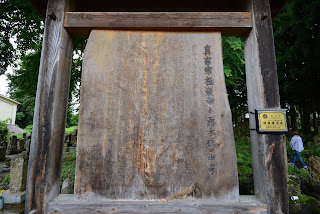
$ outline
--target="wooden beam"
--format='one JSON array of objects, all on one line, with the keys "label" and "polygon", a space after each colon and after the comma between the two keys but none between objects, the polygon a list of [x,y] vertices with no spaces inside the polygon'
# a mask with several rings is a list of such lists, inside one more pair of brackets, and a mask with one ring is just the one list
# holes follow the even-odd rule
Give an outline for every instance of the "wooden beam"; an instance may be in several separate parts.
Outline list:
[{"label": "wooden beam", "polygon": [[[245,44],[246,78],[248,97],[248,106],[249,112],[253,112],[257,109],[274,108],[280,109],[280,101],[276,62],[271,15],[269,0],[251,0],[248,6],[253,16],[253,27],[249,36],[245,38]],[[259,134],[254,130],[251,130],[250,134],[251,138],[251,144],[255,194],[262,200],[268,204],[268,214],[279,213],[288,214],[288,199],[286,175],[286,159],[285,155],[286,145],[283,135]],[[254,128],[256,122],[253,114],[249,116],[250,128]]]},{"label": "wooden beam", "polygon": [[69,0],[49,0],[48,5],[45,26],[37,89],[36,103],[33,124],[33,128],[31,145],[29,162],[25,213],[35,210],[39,213],[46,213],[46,204],[60,192],[60,178],[62,162],[62,156],[64,140],[69,87],[71,68],[73,45],[72,39],[70,35],[63,27],[64,14]]},{"label": "wooden beam", "polygon": [[252,26],[251,12],[66,12],[64,26],[68,31],[77,36],[87,36],[92,29],[97,29],[142,30],[175,30],[210,31],[220,31],[224,35],[248,35]]},{"label": "wooden beam", "polygon": [[[237,0],[215,1],[200,0],[196,1],[188,0],[181,0],[169,1],[171,0],[153,1],[142,0],[136,1],[112,1],[90,0],[89,2],[86,0],[74,0],[75,6],[73,11],[92,12],[119,11],[117,12],[124,11],[130,12],[139,11],[143,11],[147,12],[153,11],[164,12],[173,11],[177,12],[190,11],[196,12],[197,11],[215,12],[232,11],[244,11],[242,7],[244,0]],[[279,13],[284,6],[288,0],[270,0],[270,3],[273,16],[274,17]],[[30,0],[33,5],[37,10],[41,16],[45,17],[46,7],[48,0]]]},{"label": "wooden beam", "polygon": [[253,196],[240,196],[240,202],[219,202],[211,200],[184,199],[176,200],[155,200],[151,201],[145,200],[109,200],[103,199],[89,200],[75,200],[73,195],[60,195],[56,198],[48,203],[48,207],[47,214],[80,214],[95,213],[130,214],[159,214],[157,213],[166,214],[178,213],[185,214],[221,213],[226,214],[242,213],[251,214],[267,214],[267,208],[266,204],[262,203]]}]

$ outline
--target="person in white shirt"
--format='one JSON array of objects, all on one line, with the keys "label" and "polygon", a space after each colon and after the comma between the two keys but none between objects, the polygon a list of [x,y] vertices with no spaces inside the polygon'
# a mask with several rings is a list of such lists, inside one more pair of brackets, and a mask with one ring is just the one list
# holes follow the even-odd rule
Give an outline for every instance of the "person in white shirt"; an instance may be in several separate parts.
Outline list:
[{"label": "person in white shirt", "polygon": [[308,169],[307,165],[305,163],[302,159],[300,153],[300,152],[304,150],[302,139],[298,134],[298,132],[297,131],[293,131],[292,134],[293,136],[290,142],[290,146],[292,149],[293,150],[292,163],[288,163],[291,165],[295,165],[296,157],[300,161],[303,166],[303,169]]}]

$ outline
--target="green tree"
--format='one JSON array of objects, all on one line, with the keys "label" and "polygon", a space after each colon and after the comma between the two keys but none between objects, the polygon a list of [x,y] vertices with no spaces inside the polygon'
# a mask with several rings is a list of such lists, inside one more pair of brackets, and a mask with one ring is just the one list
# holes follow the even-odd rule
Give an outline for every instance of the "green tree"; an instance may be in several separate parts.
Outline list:
[{"label": "green tree", "polygon": [[[292,126],[296,128],[297,124],[296,120],[299,111],[302,122],[302,127],[303,133],[307,136],[308,140],[312,140],[311,125],[312,125],[310,115],[319,113],[320,104],[319,99],[319,93],[320,71],[319,69],[320,63],[319,59],[320,55],[320,31],[320,0],[290,0],[287,4],[282,13],[277,16],[274,21],[274,31],[279,80],[281,100],[282,106],[286,105],[290,105],[290,114],[292,121]],[[314,116],[313,127],[317,130],[316,118]],[[296,109],[300,110],[297,112]]]},{"label": "green tree", "polygon": [[[7,75],[10,82],[9,85],[9,94],[11,98],[16,100],[22,104],[18,105],[17,114],[16,124],[21,127],[25,127],[32,124],[34,111],[36,94],[39,69],[41,54],[41,44],[33,51],[21,57],[21,61],[20,68],[14,70],[13,74],[9,74]],[[74,57],[72,64],[69,100],[67,116],[67,126],[77,125],[77,121],[75,118],[73,111],[73,104],[72,99],[79,103],[80,89],[81,67],[83,50],[85,46],[86,42],[86,38],[76,38],[74,41],[74,51],[77,57]]]},{"label": "green tree", "polygon": [[[2,0],[0,3],[0,30],[1,34],[0,41],[0,75],[5,73],[8,67],[11,66],[14,68],[14,73],[8,76],[9,82],[9,93],[10,97],[20,102],[17,112],[17,118],[16,122],[19,126],[24,127],[32,123],[33,113],[34,109],[39,67],[40,61],[42,36],[44,27],[43,20],[31,4],[30,1],[20,0]],[[85,38],[76,38],[74,41],[74,52],[79,56],[73,59],[72,70],[70,85],[70,96],[68,108],[68,124],[76,123],[72,116],[72,98],[78,101],[79,94],[81,70],[82,53],[86,43]],[[12,43],[16,43],[16,48]]]},{"label": "green tree", "polygon": [[7,137],[8,133],[7,121],[0,121],[0,142],[5,141]]},{"label": "green tree", "polygon": [[[5,73],[9,65],[16,66],[16,61],[25,55],[27,50],[32,50],[39,44],[42,39],[43,28],[42,19],[37,12],[33,7],[29,1],[23,0],[0,0],[0,67],[0,75]],[[17,46],[15,49],[10,40],[15,40]]]},{"label": "green tree", "polygon": [[233,122],[237,125],[244,120],[244,115],[248,112],[247,103],[247,96],[245,76],[245,69],[244,46],[243,39],[239,37],[223,37],[222,44],[223,42],[223,54],[224,70],[226,82],[227,91],[231,109],[232,111]]},{"label": "green tree", "polygon": [[41,54],[40,45],[35,51],[30,53],[26,55],[21,58],[22,62],[20,68],[14,71],[14,74],[7,76],[9,80],[9,93],[11,98],[16,100],[21,103],[17,109],[16,124],[21,127],[25,127],[32,124],[35,104],[35,99],[36,95],[39,67]]}]

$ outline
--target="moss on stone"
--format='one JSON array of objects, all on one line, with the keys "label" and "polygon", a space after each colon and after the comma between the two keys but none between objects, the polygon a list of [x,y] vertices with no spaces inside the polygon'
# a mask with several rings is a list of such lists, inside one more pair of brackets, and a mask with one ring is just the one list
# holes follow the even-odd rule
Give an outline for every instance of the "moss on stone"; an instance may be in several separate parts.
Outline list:
[{"label": "moss on stone", "polygon": [[299,199],[295,201],[289,200],[289,203],[301,203],[308,204],[317,203],[318,201],[317,199],[311,196],[304,194],[300,194],[298,195]]},{"label": "moss on stone", "polygon": [[299,198],[300,199],[295,201],[289,200],[289,205],[290,213],[293,214],[300,214],[315,213],[319,213],[319,211],[315,210],[315,209],[320,207],[320,201],[319,201],[315,198],[311,196],[303,194],[299,194],[298,196]]},{"label": "moss on stone", "polygon": [[304,194],[300,194],[299,197],[300,202],[303,203],[310,203],[317,202],[317,199],[311,196]]}]

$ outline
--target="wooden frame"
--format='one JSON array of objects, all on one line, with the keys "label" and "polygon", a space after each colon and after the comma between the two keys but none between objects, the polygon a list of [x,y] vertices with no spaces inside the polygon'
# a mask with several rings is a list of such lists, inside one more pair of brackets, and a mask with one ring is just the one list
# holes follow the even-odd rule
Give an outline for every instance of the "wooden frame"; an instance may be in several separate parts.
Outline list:
[{"label": "wooden frame", "polygon": [[71,34],[78,36],[88,36],[92,29],[114,29],[123,30],[127,29],[134,30],[171,30],[208,31],[218,31],[225,35],[242,36],[249,35],[252,25],[251,12],[66,12],[65,17],[64,26]]},{"label": "wooden frame", "polygon": [[35,111],[33,122],[33,129],[30,149],[30,153],[28,171],[26,200],[25,214],[35,210],[39,213],[45,213],[47,204],[50,200],[59,194],[60,186],[60,180],[66,120],[70,80],[73,45],[73,41],[71,35],[63,28],[64,11],[69,9],[68,1],[62,0],[49,0],[48,5],[40,64],[37,91]]},{"label": "wooden frame", "polygon": [[98,201],[92,201],[86,202],[73,200],[73,195],[64,194],[66,195],[60,195],[56,198],[48,203],[48,214],[64,213],[73,214],[103,213],[122,214],[171,214],[176,213],[195,214],[214,213],[233,214],[237,213],[246,214],[267,214],[267,206],[254,196],[240,196],[239,202],[232,203],[220,202],[214,202],[206,200],[179,199],[164,201],[166,200],[158,201],[136,201],[132,200],[124,201],[119,200],[109,201],[104,200]]},{"label": "wooden frame", "polygon": [[[257,109],[273,108],[280,109],[280,101],[276,62],[275,50],[273,38],[273,34],[271,14],[269,1],[261,0],[250,0],[248,6],[248,10],[252,11],[253,23],[253,27],[249,35],[245,38],[246,82],[247,86],[248,106],[249,112],[253,112]],[[286,175],[287,171],[286,164],[286,144],[283,135],[259,134],[254,130],[255,126],[255,117],[249,117],[251,144],[255,193],[260,199],[268,204],[268,213],[289,213]]]},{"label": "wooden frame", "polygon": [[[160,12],[156,13],[152,12],[121,12],[106,13],[98,12],[70,12],[69,0],[48,0],[47,4],[44,40],[43,44],[37,94],[28,173],[26,208],[24,213],[46,213],[49,202],[59,194],[61,168],[68,96],[69,83],[72,55],[72,35],[88,35],[91,29],[161,30],[182,30],[221,31],[224,35],[245,36],[245,52],[249,111],[264,108],[280,108],[280,102],[273,39],[271,13],[269,0],[248,0],[247,7],[247,12]],[[288,199],[286,181],[285,141],[281,135],[260,135],[251,130],[251,137],[255,193],[258,198],[268,206],[268,213],[288,213]],[[254,128],[254,118],[250,118],[250,126]]]}]

